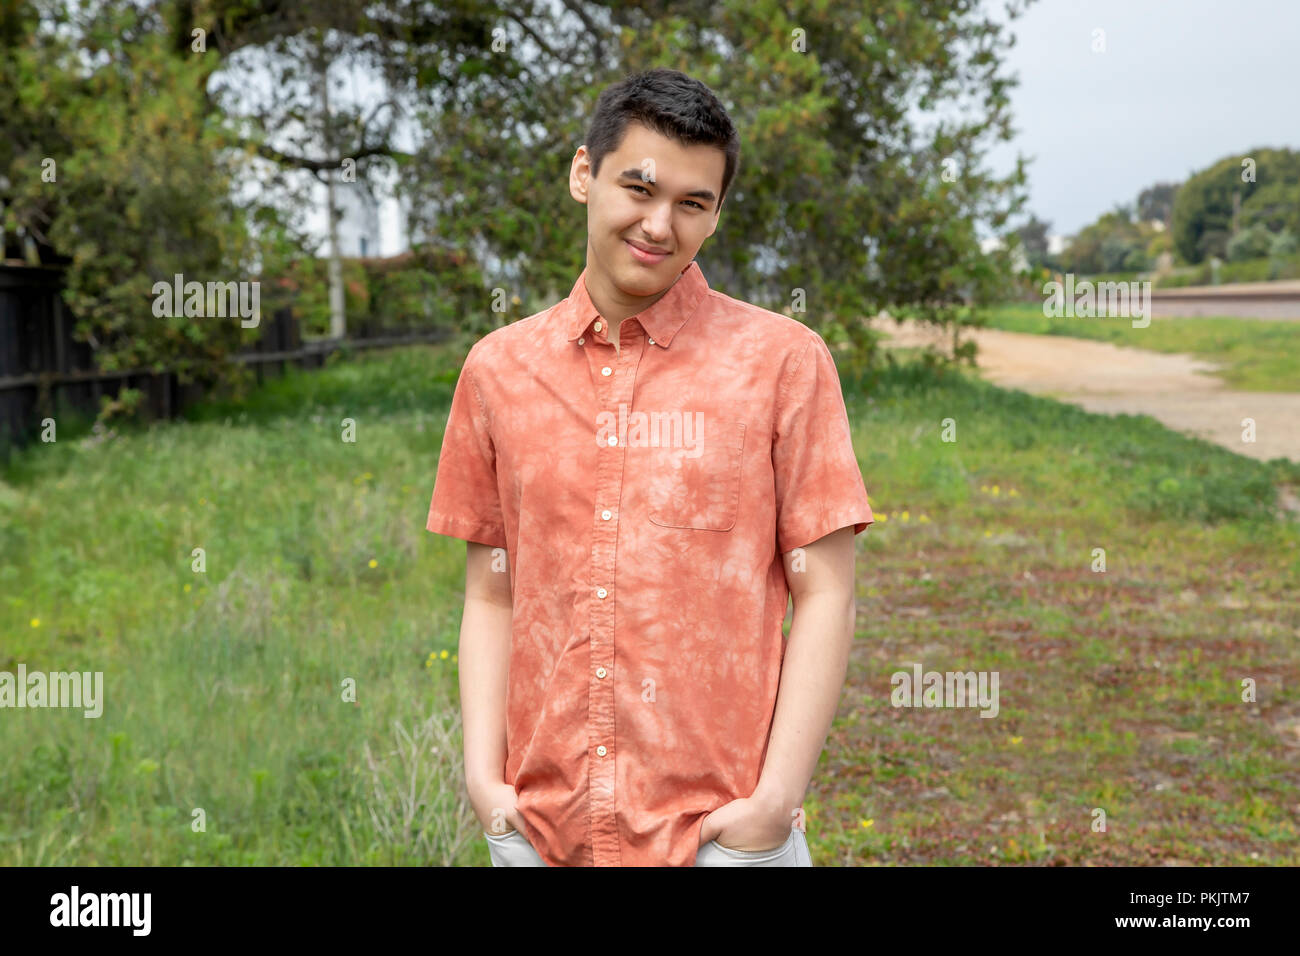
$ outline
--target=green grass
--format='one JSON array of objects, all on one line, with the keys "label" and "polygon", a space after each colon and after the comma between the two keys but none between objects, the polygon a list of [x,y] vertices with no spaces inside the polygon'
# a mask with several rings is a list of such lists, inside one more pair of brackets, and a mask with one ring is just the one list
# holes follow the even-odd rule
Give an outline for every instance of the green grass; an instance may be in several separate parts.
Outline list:
[{"label": "green grass", "polygon": [[1041,303],[1015,303],[1001,305],[988,311],[987,327],[1016,332],[1084,338],[1167,353],[1185,353],[1223,365],[1219,375],[1231,388],[1248,391],[1300,391],[1300,322],[1275,321],[1226,317],[1183,318],[1154,318],[1146,328],[1133,328],[1131,318],[1118,317],[1092,318],[1044,316]]},{"label": "green grass", "polygon": [[[1300,712],[1300,607],[1300,528],[1294,516],[1272,516],[1272,483],[1296,483],[1300,466],[1262,464],[1167,430],[1145,417],[1098,417],[1069,405],[995,388],[965,373],[930,383],[900,375],[870,396],[849,399],[863,473],[878,521],[859,541],[859,629],[844,699],[815,780],[809,817],[819,823],[818,862],[830,864],[922,863],[929,864],[1041,863],[1146,865],[1165,861],[1243,865],[1297,862],[1300,736],[1291,724]],[[1001,708],[997,718],[981,718],[975,709],[894,709],[889,676],[915,661],[928,671],[999,671]],[[1243,703],[1240,680],[1256,680],[1258,703]],[[941,441],[942,421],[955,421],[957,442]],[[1106,833],[1091,830],[1097,809],[1106,813]]]},{"label": "green grass", "polygon": [[[103,671],[107,703],[100,720],[57,710],[0,712],[0,862],[102,864],[487,862],[486,849],[473,844],[472,814],[459,798],[454,663],[428,654],[456,650],[464,546],[423,531],[443,424],[457,372],[453,355],[429,349],[395,351],[272,382],[241,412],[218,404],[197,410],[192,422],[130,430],[92,447],[71,435],[20,455],[7,475],[0,507],[0,669]],[[413,738],[445,739],[436,758],[426,748],[413,759],[396,745],[397,724]],[[411,772],[433,784],[425,807],[402,812]],[[343,418],[356,420],[356,443],[341,441]],[[206,572],[192,571],[194,548],[205,549]],[[343,681],[355,680],[356,704],[343,701]],[[206,833],[190,829],[196,808],[206,815]]]},{"label": "green grass", "polygon": [[[463,543],[424,532],[442,428],[457,374],[455,349],[424,347],[376,352],[268,383],[245,407],[210,403],[185,422],[134,428],[93,443],[74,433],[18,454],[0,481],[0,669],[104,671],[106,710],[96,721],[62,710],[0,710],[0,864],[488,864],[486,847],[463,795],[455,656],[463,588]],[[987,385],[965,373],[936,377],[909,366],[888,372],[869,396],[845,383],[864,479],[880,519],[859,541],[859,631],[840,712],[805,803],[816,863],[1128,862],[1298,863],[1296,738],[1285,722],[1300,713],[1300,528],[1275,510],[1275,484],[1300,481],[1300,467],[1254,461],[1168,431],[1145,418],[1110,418]],[[933,670],[999,669],[1002,712],[993,720],[969,711],[892,709],[888,675],[913,658]],[[1257,679],[1259,703],[1240,702],[1239,678]],[[1091,832],[1093,809],[1107,811],[1108,833]],[[957,442],[940,441],[942,419],[956,421]],[[1105,548],[1106,573],[1091,571],[1095,548]],[[342,419],[354,419],[356,442],[342,442]],[[204,548],[206,572],[192,571],[194,548]]]}]

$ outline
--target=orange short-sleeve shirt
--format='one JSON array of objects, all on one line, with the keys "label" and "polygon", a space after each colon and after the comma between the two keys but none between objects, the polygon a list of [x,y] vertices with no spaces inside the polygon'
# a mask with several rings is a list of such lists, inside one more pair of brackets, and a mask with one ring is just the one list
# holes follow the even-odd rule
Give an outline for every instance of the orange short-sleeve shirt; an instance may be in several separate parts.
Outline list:
[{"label": "orange short-sleeve shirt", "polygon": [[514,786],[529,840],[548,865],[694,865],[703,818],[730,801],[751,795],[762,771],[779,684],[789,592],[781,555],[849,525],[858,534],[874,521],[854,449],[836,367],[823,338],[803,323],[712,291],[693,261],[657,303],[621,324],[618,353],[586,291],[585,270],[561,304],[488,333],[470,349],[454,393],[427,520],[427,530],[506,549],[513,593],[504,780]]}]

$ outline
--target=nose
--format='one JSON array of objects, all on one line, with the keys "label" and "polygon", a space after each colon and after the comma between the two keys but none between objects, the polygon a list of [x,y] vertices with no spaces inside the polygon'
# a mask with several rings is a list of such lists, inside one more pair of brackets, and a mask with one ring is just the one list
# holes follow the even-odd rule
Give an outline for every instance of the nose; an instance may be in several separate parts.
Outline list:
[{"label": "nose", "polygon": [[643,219],[642,227],[647,238],[657,244],[664,244],[670,230],[671,216],[671,209],[667,203],[655,203]]}]

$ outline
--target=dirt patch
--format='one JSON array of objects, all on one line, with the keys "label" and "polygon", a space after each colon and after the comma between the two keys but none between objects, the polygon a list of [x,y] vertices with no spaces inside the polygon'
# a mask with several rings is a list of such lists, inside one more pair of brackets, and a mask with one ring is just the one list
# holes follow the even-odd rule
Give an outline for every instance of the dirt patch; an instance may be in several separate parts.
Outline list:
[{"label": "dirt patch", "polygon": [[[977,365],[986,378],[997,385],[1055,398],[1101,414],[1146,414],[1172,429],[1210,441],[1237,453],[1261,460],[1284,457],[1300,463],[1300,393],[1245,392],[1228,389],[1215,374],[1218,365],[1188,355],[1159,353],[1103,342],[1060,336],[981,329],[964,333],[978,344]],[[876,318],[871,326],[889,334],[888,347],[934,346],[947,352],[951,337],[908,319],[900,326],[891,318]],[[1245,419],[1254,421],[1254,441],[1247,441]]]}]

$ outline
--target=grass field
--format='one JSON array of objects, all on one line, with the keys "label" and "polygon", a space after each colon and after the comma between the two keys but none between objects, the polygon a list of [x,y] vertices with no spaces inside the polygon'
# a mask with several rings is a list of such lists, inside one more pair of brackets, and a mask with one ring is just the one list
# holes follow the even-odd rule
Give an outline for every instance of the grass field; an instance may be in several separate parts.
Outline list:
[{"label": "grass field", "polygon": [[1222,364],[1220,375],[1228,387],[1248,391],[1300,391],[1300,322],[1222,317],[1152,319],[1146,328],[1134,328],[1129,317],[1045,317],[1041,303],[1005,304],[987,311],[987,327],[1009,331],[1086,338],[1165,353],[1186,353]]},{"label": "grass field", "polygon": [[[423,531],[442,429],[458,369],[454,350],[424,347],[374,353],[268,383],[244,409],[211,404],[180,423],[130,430],[94,443],[72,433],[18,455],[0,484],[0,669],[104,671],[106,701],[99,720],[60,710],[0,710],[0,864],[488,864],[487,850],[462,791],[455,655],[462,595],[464,544]],[[1275,509],[1275,485],[1300,482],[1300,467],[1256,462],[1130,417],[1111,419],[953,374],[939,378],[907,366],[889,373],[868,396],[845,383],[856,446],[878,523],[858,538],[859,630],[840,711],[807,799],[808,834],[816,865],[919,863],[1299,863],[1300,758],[1300,524]],[[890,674],[918,661],[928,670],[998,670],[1001,713],[985,720],[974,710],[892,708]],[[1258,702],[1242,702],[1241,679],[1256,680]],[[343,418],[354,419],[356,442],[341,441]],[[956,442],[940,440],[945,418],[956,422]],[[1107,830],[1094,833],[1095,810],[1105,810]],[[200,547],[207,570],[192,570]]]}]

